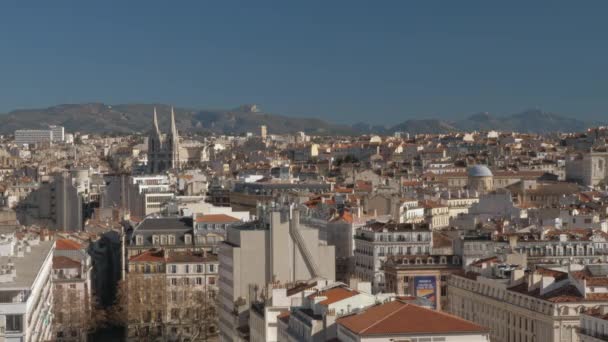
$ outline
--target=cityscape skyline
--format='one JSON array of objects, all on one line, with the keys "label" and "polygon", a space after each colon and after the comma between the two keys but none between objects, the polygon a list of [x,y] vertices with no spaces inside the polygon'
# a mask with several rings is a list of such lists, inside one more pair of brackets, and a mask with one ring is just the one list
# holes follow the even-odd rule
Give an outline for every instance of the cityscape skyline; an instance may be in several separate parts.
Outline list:
[{"label": "cityscape skyline", "polygon": [[424,116],[449,120],[480,112],[507,114],[537,107],[550,112],[593,120],[599,120],[608,106],[602,92],[608,82],[603,66],[608,51],[603,33],[607,29],[602,17],[607,5],[590,1],[585,8],[564,2],[517,3],[513,6],[497,6],[472,1],[456,3],[388,3],[370,8],[363,2],[320,4],[225,3],[219,4],[189,3],[178,6],[156,2],[105,3],[85,7],[66,1],[29,9],[17,4],[7,5],[0,15],[2,31],[6,34],[0,49],[5,61],[0,67],[3,77],[0,81],[0,113],[15,109],[44,107],[62,103],[102,102],[107,103],[172,103],[195,108],[230,108],[241,103],[258,103],[269,112],[296,116],[323,117],[333,122],[364,121],[371,116],[381,125]]}]

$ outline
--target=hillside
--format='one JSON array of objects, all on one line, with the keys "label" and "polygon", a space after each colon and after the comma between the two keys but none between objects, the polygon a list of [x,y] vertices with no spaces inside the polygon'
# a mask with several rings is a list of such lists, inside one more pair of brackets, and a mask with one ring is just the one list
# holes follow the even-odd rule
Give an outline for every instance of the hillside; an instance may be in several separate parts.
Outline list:
[{"label": "hillside", "polygon": [[[323,135],[391,134],[395,132],[407,132],[412,134],[427,133],[435,134],[459,131],[480,131],[495,130],[537,133],[582,131],[595,123],[591,123],[538,110],[530,110],[511,115],[498,116],[487,113],[478,113],[459,121],[451,122],[431,118],[419,119],[409,119],[391,127],[386,127],[372,123],[355,123],[351,126],[333,124],[318,118],[305,118],[259,112],[246,105],[232,110],[203,110],[175,108],[177,128],[182,132],[204,132],[224,134],[241,134],[247,132],[258,132],[261,125],[267,125],[269,133],[280,134],[303,131],[308,134]],[[87,103],[85,104],[64,104],[42,109],[29,109],[17,110],[0,116],[0,134],[11,134],[17,129],[28,129],[45,128],[49,125],[62,125],[70,132],[99,133],[122,133],[147,132],[151,127],[153,107],[157,108],[161,130],[168,130],[170,107],[164,104],[131,104],[109,105],[101,103]]]},{"label": "hillside", "polygon": [[[153,108],[157,108],[160,128],[165,131],[169,126],[170,106],[162,104],[138,104],[108,105],[100,103],[88,103],[86,104],[65,104],[42,109],[36,109],[16,110],[4,115],[0,115],[0,133],[5,134],[13,133],[15,129],[30,129],[45,128],[49,125],[62,125],[70,132],[100,133],[111,132],[123,133],[142,132],[148,131],[151,127]],[[260,125],[267,125],[269,132],[278,134],[302,131],[311,134],[351,134],[355,132],[351,127],[335,125],[316,118],[301,118],[265,113],[247,111],[245,106],[232,110],[196,110],[180,108],[175,108],[177,128],[183,132],[206,132],[238,134],[248,132],[258,132]]]}]

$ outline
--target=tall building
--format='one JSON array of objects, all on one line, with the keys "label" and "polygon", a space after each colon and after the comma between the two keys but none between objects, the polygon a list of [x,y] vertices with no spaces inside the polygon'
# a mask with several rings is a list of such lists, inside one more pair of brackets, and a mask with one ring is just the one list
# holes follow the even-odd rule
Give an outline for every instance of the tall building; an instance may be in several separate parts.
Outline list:
[{"label": "tall building", "polygon": [[53,125],[49,126],[50,131],[52,131],[52,142],[56,143],[65,141],[65,130],[63,126],[60,126]]},{"label": "tall building", "polygon": [[260,134],[262,139],[265,140],[267,137],[267,126],[265,125],[261,125],[260,128]]},{"label": "tall building", "polygon": [[53,294],[51,281],[52,261],[54,245],[53,241],[42,241],[43,236],[34,232],[20,231],[14,227],[1,227],[0,234],[0,341],[47,341],[52,339],[52,326]]},{"label": "tall building", "polygon": [[174,108],[171,108],[171,125],[170,132],[166,134],[161,133],[158,123],[157,113],[155,107],[153,117],[153,129],[150,133],[148,139],[148,172],[151,174],[156,174],[165,172],[166,170],[179,168],[180,164],[179,153],[179,137],[175,122]]},{"label": "tall building", "polygon": [[313,278],[322,277],[333,281],[335,277],[335,257],[334,248],[319,238],[319,231],[300,222],[298,209],[274,208],[269,214],[269,220],[265,219],[266,215],[262,215],[263,220],[230,227],[227,231],[227,237],[220,247],[219,260],[220,264],[219,301],[219,317],[220,337],[221,341],[238,341],[242,337],[241,333],[247,330],[249,319],[249,308],[256,290],[275,282],[290,284],[301,280],[306,281]]},{"label": "tall building", "polygon": [[73,179],[69,172],[62,172],[54,175],[40,184],[38,188],[31,192],[17,204],[16,209],[18,220],[23,224],[28,225],[35,224],[58,230],[69,231],[81,231],[83,226],[83,197],[78,193],[78,189],[74,186]]}]

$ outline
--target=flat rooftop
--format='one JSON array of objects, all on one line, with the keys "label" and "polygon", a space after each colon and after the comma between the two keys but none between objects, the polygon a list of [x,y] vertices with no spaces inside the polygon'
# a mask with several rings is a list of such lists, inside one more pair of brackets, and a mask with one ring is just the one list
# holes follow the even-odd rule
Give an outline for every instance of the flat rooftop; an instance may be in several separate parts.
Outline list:
[{"label": "flat rooftop", "polygon": [[31,246],[31,252],[25,253],[23,257],[10,256],[4,256],[0,257],[0,265],[8,265],[9,260],[13,262],[16,270],[16,276],[12,282],[0,282],[0,291],[4,290],[21,289],[30,289],[45,260],[49,254],[54,244],[54,241],[42,241],[37,245]]}]

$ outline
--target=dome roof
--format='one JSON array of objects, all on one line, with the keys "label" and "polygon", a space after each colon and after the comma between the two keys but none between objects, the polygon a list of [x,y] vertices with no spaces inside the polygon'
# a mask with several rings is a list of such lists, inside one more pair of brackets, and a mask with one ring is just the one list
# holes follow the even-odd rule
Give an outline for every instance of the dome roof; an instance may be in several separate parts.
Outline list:
[{"label": "dome roof", "polygon": [[487,166],[483,165],[474,165],[468,169],[468,176],[471,177],[492,177],[493,175],[489,168]]}]

